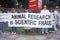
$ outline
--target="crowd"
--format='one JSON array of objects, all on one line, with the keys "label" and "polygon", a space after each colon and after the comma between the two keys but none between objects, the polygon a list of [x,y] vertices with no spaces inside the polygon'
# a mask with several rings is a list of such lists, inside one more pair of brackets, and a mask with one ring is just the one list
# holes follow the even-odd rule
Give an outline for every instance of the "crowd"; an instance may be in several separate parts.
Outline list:
[{"label": "crowd", "polygon": [[52,19],[53,22],[52,23],[53,27],[51,28],[42,28],[42,33],[43,35],[45,30],[45,33],[48,33],[48,31],[51,32],[57,31],[59,27],[60,23],[60,14],[59,16],[60,11],[59,6],[56,6],[55,9],[51,7],[48,11],[46,4],[45,6],[44,4],[44,9],[40,12],[43,13],[49,13],[50,12],[53,16],[53,21]]},{"label": "crowd", "polygon": [[[53,27],[51,28],[41,28],[42,34],[47,33],[48,35],[49,32],[53,32],[58,31],[58,30],[60,26],[60,10],[59,6],[54,7],[56,8],[51,7],[50,9],[47,9],[47,6],[45,4],[43,8],[40,12],[41,13],[51,13],[53,16],[53,21],[52,19],[53,22],[52,23]],[[19,10],[19,12],[16,8],[12,8],[10,9],[12,10],[8,11],[5,12],[4,9],[0,8],[0,13],[26,13],[29,11],[27,10]],[[2,21],[0,17],[0,28],[2,31],[2,33],[5,33],[6,31],[6,27],[8,26],[8,22],[4,22],[3,19]],[[25,33],[31,32],[31,30],[32,28],[27,27],[23,28],[25,29]],[[12,34],[16,34],[16,29],[17,31],[16,27],[12,27]],[[36,31],[38,31],[38,28],[36,28]]]}]

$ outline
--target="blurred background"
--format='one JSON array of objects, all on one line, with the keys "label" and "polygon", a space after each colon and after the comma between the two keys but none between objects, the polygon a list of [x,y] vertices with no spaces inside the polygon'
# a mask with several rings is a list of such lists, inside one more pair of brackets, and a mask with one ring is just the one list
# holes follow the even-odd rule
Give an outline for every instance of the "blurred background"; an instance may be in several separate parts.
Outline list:
[{"label": "blurred background", "polygon": [[[22,8],[27,9],[28,8],[28,4],[29,0],[1,0],[0,2],[0,6],[4,8],[9,8],[16,7],[20,8],[22,5]],[[43,5],[46,4],[49,6],[47,7],[53,6],[53,7],[57,5],[59,5],[60,6],[59,2],[60,4],[60,0],[42,0],[43,2],[42,1]]]}]

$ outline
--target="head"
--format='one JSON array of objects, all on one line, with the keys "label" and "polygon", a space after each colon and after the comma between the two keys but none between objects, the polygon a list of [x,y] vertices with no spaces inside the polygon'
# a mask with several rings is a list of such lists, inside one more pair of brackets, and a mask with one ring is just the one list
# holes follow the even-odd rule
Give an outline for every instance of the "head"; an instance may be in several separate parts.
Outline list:
[{"label": "head", "polygon": [[0,13],[2,13],[2,10],[0,10]]},{"label": "head", "polygon": [[17,9],[13,8],[12,7],[11,12],[15,13],[17,11],[15,10]]},{"label": "head", "polygon": [[0,13],[4,12],[3,11],[2,7],[1,9],[0,7]]},{"label": "head", "polygon": [[44,5],[44,9],[47,9],[47,5]]},{"label": "head", "polygon": [[56,10],[58,11],[59,10],[59,6],[56,6],[55,9]]},{"label": "head", "polygon": [[28,12],[28,8],[27,10],[24,11]]},{"label": "head", "polygon": [[24,13],[26,12],[25,9],[23,9],[19,12]]}]

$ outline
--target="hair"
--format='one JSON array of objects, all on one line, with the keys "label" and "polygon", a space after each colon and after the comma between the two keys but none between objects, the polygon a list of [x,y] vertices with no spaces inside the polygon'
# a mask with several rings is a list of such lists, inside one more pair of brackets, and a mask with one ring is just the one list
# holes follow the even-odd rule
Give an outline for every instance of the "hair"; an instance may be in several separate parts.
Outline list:
[{"label": "hair", "polygon": [[13,12],[14,9],[16,12],[16,8],[11,8],[11,12]]},{"label": "hair", "polygon": [[0,8],[0,11],[4,12],[4,9],[2,8]]}]

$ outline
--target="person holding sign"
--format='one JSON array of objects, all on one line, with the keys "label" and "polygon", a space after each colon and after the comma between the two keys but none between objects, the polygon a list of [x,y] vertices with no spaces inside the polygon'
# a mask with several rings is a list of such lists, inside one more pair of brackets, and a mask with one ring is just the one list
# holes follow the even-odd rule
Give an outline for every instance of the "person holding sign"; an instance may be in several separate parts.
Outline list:
[{"label": "person holding sign", "polygon": [[54,30],[57,31],[58,23],[58,14],[59,6],[56,6],[54,13],[55,15],[55,21],[56,27],[54,27]]},{"label": "person holding sign", "polygon": [[[33,28],[29,27],[24,27],[25,32],[26,34],[31,32],[31,29]],[[28,13],[28,9],[27,8],[26,13]]]},{"label": "person holding sign", "polygon": [[8,17],[6,16],[9,16],[5,13],[3,13],[3,9],[1,9],[0,12],[0,24],[2,31],[2,33],[5,33],[6,32],[6,28],[8,25],[7,26]]},{"label": "person holding sign", "polygon": [[50,11],[50,12],[53,16],[52,19],[53,17],[52,24],[52,28],[49,28],[49,32],[54,32],[54,27],[56,27],[55,21],[55,17],[54,10],[51,6]]},{"label": "person holding sign", "polygon": [[[44,13],[49,13],[49,10],[48,10],[46,5],[44,5],[44,9],[40,11],[42,12],[40,13],[46,14]],[[43,35],[45,30],[45,33],[48,33],[48,28],[42,28],[42,33]]]},{"label": "person holding sign", "polygon": [[[12,27],[12,34],[16,34],[16,27]],[[11,11],[11,13],[16,13],[16,9],[14,8],[12,8]]]}]

